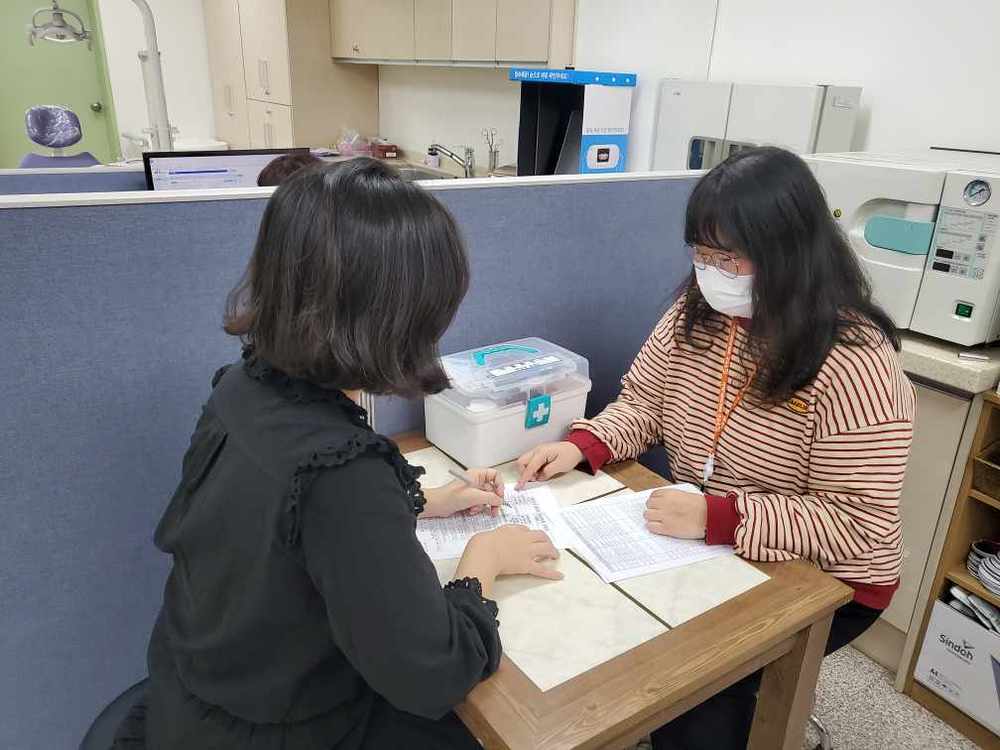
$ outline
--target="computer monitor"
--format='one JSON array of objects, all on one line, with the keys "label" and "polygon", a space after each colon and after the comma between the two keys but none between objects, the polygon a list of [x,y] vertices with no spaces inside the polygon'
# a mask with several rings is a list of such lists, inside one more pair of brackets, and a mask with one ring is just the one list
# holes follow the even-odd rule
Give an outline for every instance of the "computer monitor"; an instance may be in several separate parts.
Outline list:
[{"label": "computer monitor", "polygon": [[262,169],[275,159],[283,155],[295,153],[305,154],[309,152],[309,148],[287,148],[281,149],[147,152],[143,154],[147,190],[175,190],[221,188],[256,187],[258,176]]}]

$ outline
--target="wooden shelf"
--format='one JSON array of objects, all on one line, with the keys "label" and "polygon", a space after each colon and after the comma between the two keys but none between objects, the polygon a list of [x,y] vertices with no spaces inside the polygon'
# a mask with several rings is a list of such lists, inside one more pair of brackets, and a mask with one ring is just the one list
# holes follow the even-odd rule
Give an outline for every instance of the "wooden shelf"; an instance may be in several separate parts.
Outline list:
[{"label": "wooden shelf", "polygon": [[[934,605],[953,584],[1000,608],[1000,596],[989,591],[967,571],[966,560],[971,544],[980,539],[1000,537],[1000,499],[993,495],[1000,495],[1000,396],[990,393],[983,396],[984,401],[970,449],[961,486],[955,501],[931,590],[915,640],[914,654],[920,654]],[[914,670],[917,661],[913,658],[907,668],[904,690],[908,695],[981,746],[1000,749],[995,734],[925,687],[915,681]],[[983,491],[992,487],[999,488],[997,493]]]},{"label": "wooden shelf", "polygon": [[960,586],[967,591],[989,602],[995,606],[1000,607],[1000,597],[987,589],[964,568],[950,570],[945,577],[952,582]]},{"label": "wooden shelf", "polygon": [[994,508],[995,509],[1000,510],[1000,501],[993,497],[984,493],[974,489],[969,489],[969,497]]}]

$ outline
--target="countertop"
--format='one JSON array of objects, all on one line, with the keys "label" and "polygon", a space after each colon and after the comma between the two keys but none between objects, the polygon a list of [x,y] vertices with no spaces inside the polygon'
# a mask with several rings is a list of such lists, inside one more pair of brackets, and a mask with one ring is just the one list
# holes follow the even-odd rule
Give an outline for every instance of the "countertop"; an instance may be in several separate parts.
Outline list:
[{"label": "countertop", "polygon": [[[910,332],[901,332],[902,348],[900,357],[904,370],[909,374],[927,382],[940,385],[947,389],[968,394],[974,394],[994,389],[1000,377],[1000,346],[968,348]],[[990,361],[975,361],[959,359],[958,354],[963,351],[973,351],[990,357]]]}]

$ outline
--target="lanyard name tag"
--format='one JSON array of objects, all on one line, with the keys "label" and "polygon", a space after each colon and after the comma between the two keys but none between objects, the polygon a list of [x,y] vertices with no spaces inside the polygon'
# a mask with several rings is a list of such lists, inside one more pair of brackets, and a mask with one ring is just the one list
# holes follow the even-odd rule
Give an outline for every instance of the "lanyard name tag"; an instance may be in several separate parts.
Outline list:
[{"label": "lanyard name tag", "polygon": [[731,407],[726,410],[726,397],[735,342],[737,323],[733,318],[730,323],[730,330],[723,360],[715,422],[710,451],[703,467],[703,487],[707,484],[715,469],[715,455],[721,436],[730,417],[743,400],[753,381],[757,370],[756,365],[751,369],[746,382],[737,393]]},{"label": "lanyard name tag", "polygon": [[710,453],[705,462],[703,470],[703,485],[706,485],[714,472],[715,466],[715,458],[714,453]]}]

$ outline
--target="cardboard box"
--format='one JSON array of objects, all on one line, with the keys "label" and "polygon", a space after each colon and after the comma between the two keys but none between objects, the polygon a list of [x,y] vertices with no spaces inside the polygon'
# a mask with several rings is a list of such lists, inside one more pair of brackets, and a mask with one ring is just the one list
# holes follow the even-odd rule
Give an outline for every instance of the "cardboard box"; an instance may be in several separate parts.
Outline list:
[{"label": "cardboard box", "polygon": [[915,671],[915,679],[977,721],[995,732],[1000,732],[1000,636],[941,602],[937,602],[933,609]]}]

